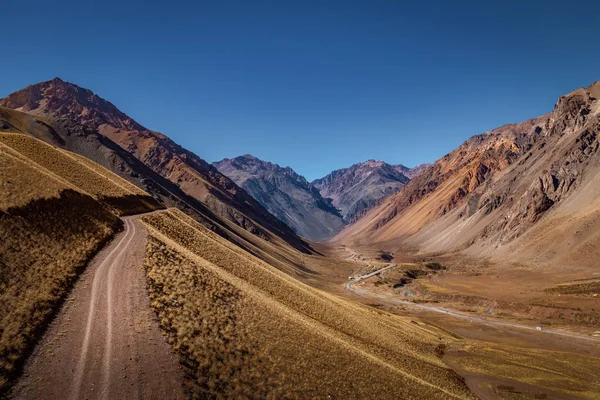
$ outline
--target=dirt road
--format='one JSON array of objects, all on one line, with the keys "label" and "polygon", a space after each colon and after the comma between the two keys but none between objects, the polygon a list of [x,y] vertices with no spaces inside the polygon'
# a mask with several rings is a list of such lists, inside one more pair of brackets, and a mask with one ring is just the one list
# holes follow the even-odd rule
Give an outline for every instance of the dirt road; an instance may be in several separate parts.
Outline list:
[{"label": "dirt road", "polygon": [[362,281],[396,266],[396,264],[390,264],[385,267],[362,276],[356,277],[350,282],[345,285],[347,289],[359,294],[377,298],[384,300],[434,312],[440,313],[454,317],[482,323],[493,326],[500,326],[537,331],[541,334],[550,334],[563,336],[578,339],[582,339],[600,342],[600,338],[596,338],[584,335],[554,330],[545,329],[538,331],[537,327],[509,322],[465,314],[458,312],[428,305],[415,303],[391,297],[373,293],[368,291],[356,288],[354,285]]},{"label": "dirt road", "polygon": [[69,298],[26,364],[23,376],[17,383],[10,397],[17,399],[184,399],[183,373],[175,355],[162,335],[154,314],[151,310],[145,288],[145,277],[142,269],[147,233],[142,224],[134,217],[124,217],[125,230],[116,237],[109,246],[102,250],[78,280]]}]

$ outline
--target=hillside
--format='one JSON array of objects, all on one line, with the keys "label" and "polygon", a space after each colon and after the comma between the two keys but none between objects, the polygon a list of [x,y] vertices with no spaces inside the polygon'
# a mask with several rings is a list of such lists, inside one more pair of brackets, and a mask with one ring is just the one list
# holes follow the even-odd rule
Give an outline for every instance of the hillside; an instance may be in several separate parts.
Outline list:
[{"label": "hillside", "polygon": [[331,238],[343,228],[344,223],[336,208],[323,198],[315,188],[307,182],[305,178],[299,175],[289,167],[283,168],[278,165],[263,161],[250,155],[245,155],[230,159],[226,159],[212,164],[222,173],[230,178],[238,185],[243,188],[271,213],[289,226],[301,236],[317,241]]},{"label": "hillside", "polygon": [[[322,178],[313,181],[312,185],[318,189],[323,197],[331,199],[333,205],[339,209],[346,222],[353,222],[382,198],[395,193],[411,180],[405,173],[410,173],[411,169],[402,166],[392,166],[382,161],[369,160],[362,163],[355,164],[350,167],[334,171]],[[405,171],[400,171],[400,167]]]},{"label": "hillside", "polygon": [[18,133],[0,133],[0,244],[0,357],[0,394],[16,374],[43,329],[77,277],[91,257],[121,228],[122,223],[117,216],[150,211],[160,208],[159,204],[145,192],[104,168],[78,155],[51,146],[31,136]]},{"label": "hillside", "polygon": [[[333,240],[342,241],[416,246],[423,252],[446,252],[461,250],[469,254],[504,260],[538,262],[550,265],[567,262],[574,266],[589,267],[596,265],[598,253],[595,245],[600,239],[600,227],[597,223],[597,192],[600,188],[598,177],[600,166],[597,160],[600,105],[600,82],[560,97],[552,113],[518,124],[507,125],[472,138],[425,170],[402,190],[389,198]],[[556,239],[568,237],[574,240],[561,241]]]},{"label": "hillside", "polygon": [[312,288],[223,240],[177,210],[143,217],[152,238],[147,249],[146,268],[152,304],[171,343],[182,355],[196,383],[197,396],[232,398],[287,398],[291,397],[382,398],[472,398],[462,380],[446,367],[439,357],[440,348],[457,340],[453,337],[436,328],[414,323],[410,320],[371,309]]},{"label": "hillside", "polygon": [[[306,249],[307,245],[287,226],[269,213],[251,196],[211,165],[175,143],[163,134],[147,129],[119,110],[112,104],[96,95],[91,91],[57,78],[31,86],[0,99],[0,106],[43,117],[41,123],[27,121],[7,122],[5,126],[19,128],[18,124],[25,124],[27,133],[43,135],[42,139],[55,142],[94,160],[101,159],[114,171],[121,171],[136,179],[155,187],[153,191],[179,207],[186,207],[196,211],[200,219],[204,215],[213,215],[209,218],[228,220],[267,240],[274,235],[279,236],[298,249]],[[54,126],[45,126],[44,118],[55,121]],[[131,160],[132,154],[138,161]]]}]

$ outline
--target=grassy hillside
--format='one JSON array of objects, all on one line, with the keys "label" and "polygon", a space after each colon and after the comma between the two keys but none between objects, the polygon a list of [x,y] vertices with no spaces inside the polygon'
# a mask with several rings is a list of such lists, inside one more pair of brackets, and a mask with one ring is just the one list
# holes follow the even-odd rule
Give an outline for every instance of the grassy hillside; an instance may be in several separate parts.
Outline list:
[{"label": "grassy hillside", "polygon": [[0,142],[14,150],[31,162],[35,163],[35,167],[43,169],[67,182],[81,192],[89,195],[107,206],[117,215],[135,214],[156,209],[160,207],[148,194],[124,179],[84,157],[49,145],[28,135],[11,133],[0,133]]},{"label": "grassy hillside", "polygon": [[304,284],[224,240],[177,210],[142,217],[151,234],[147,251],[146,268],[152,306],[156,311],[172,345],[180,352],[196,381],[192,389],[198,397],[300,398],[333,396],[343,398],[471,398],[470,394],[461,379],[440,360],[444,347],[456,340],[442,331],[413,323],[409,320],[364,307],[325,293]]},{"label": "grassy hillside", "polygon": [[0,394],[5,390],[43,329],[77,277],[91,258],[122,225],[117,215],[154,210],[158,206],[151,197],[105,169],[77,156],[55,148],[27,135],[1,133],[0,138],[0,249]]}]

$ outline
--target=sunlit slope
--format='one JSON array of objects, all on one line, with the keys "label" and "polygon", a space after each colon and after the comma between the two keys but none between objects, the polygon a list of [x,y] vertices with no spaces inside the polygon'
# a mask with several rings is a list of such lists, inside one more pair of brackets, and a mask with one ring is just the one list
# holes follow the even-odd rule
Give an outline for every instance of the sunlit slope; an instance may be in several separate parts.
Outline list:
[{"label": "sunlit slope", "polygon": [[403,246],[417,248],[424,253],[463,251],[473,255],[495,258],[499,261],[538,262],[562,267],[566,262],[584,268],[596,267],[599,252],[594,250],[600,242],[600,219],[598,213],[598,193],[600,189],[600,163],[597,156],[600,151],[600,81],[579,89],[559,98],[552,112],[519,124],[507,125],[473,137],[436,162],[397,193],[387,198],[361,219],[341,232],[333,241],[354,245]]},{"label": "sunlit slope", "polygon": [[151,197],[105,169],[68,152],[55,148],[27,135],[6,133],[0,133],[0,394],[5,390],[34,344],[43,327],[48,323],[54,310],[91,257],[104,245],[122,225],[117,215],[127,213],[149,211],[158,207]]},{"label": "sunlit slope", "polygon": [[151,301],[172,344],[184,357],[196,378],[198,392],[228,398],[242,396],[257,398],[314,397],[359,398],[469,398],[470,394],[460,378],[439,359],[446,346],[455,339],[436,329],[413,323],[409,320],[361,306],[310,287],[233,245],[176,210],[142,217],[152,237],[148,246],[146,265]]}]

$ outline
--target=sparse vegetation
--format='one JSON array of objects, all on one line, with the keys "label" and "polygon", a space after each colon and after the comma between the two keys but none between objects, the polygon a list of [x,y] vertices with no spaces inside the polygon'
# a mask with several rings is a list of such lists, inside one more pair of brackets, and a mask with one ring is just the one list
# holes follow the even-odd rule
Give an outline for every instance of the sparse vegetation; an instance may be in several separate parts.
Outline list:
[{"label": "sparse vegetation", "polygon": [[430,269],[435,271],[439,271],[447,268],[445,267],[439,263],[435,262],[429,262],[425,264],[426,267]]},{"label": "sparse vegetation", "polygon": [[493,377],[494,382],[510,382],[512,386],[518,386],[518,390],[523,394],[518,398],[531,398],[535,394],[547,393],[548,398],[568,398],[597,399],[600,392],[600,382],[597,377],[600,369],[600,359],[591,356],[555,351],[513,347],[509,349],[505,346],[481,342],[470,342],[451,345],[451,350],[446,352],[446,360],[457,370],[478,377],[480,382],[486,382],[480,377]]},{"label": "sparse vegetation", "polygon": [[544,290],[549,293],[572,294],[600,294],[600,281],[595,281],[593,282],[581,283],[565,285],[561,285],[550,288]]},{"label": "sparse vegetation", "polygon": [[216,398],[246,397],[255,398],[296,398],[338,396],[342,398],[407,398],[411,397],[466,398],[471,396],[460,378],[443,364],[438,357],[440,344],[456,340],[436,328],[411,324],[409,320],[349,302],[309,287],[231,244],[176,210],[142,217],[153,237],[148,244],[146,267],[151,302],[170,341],[196,379],[196,396]]}]

